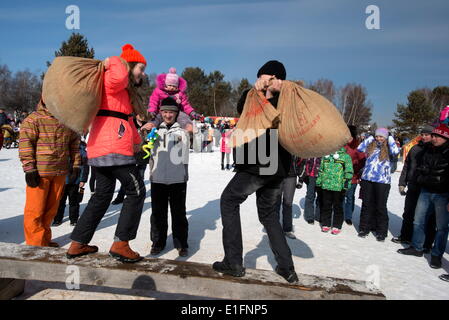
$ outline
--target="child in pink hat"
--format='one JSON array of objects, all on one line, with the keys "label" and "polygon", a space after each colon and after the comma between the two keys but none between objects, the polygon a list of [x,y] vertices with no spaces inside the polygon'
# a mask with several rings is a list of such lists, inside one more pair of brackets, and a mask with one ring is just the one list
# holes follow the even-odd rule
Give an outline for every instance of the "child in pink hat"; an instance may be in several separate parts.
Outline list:
[{"label": "child in pink hat", "polygon": [[177,120],[183,129],[189,129],[193,126],[190,118],[198,120],[202,117],[196,112],[190,104],[186,93],[187,83],[185,79],[177,75],[176,69],[172,67],[167,74],[159,74],[156,79],[157,86],[151,95],[148,110],[149,114],[155,118],[151,123],[156,127],[163,121],[158,115],[160,110],[161,101],[168,97],[172,98],[177,102],[180,111]]}]

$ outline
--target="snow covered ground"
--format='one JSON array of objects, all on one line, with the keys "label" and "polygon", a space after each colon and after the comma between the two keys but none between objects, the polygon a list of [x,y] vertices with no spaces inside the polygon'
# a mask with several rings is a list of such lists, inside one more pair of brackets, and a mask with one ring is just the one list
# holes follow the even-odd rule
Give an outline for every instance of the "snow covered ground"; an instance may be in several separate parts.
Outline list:
[{"label": "snow covered ground", "polygon": [[[431,269],[428,264],[429,254],[422,258],[399,255],[396,250],[402,246],[390,242],[391,236],[399,234],[404,200],[397,191],[397,186],[400,172],[396,172],[393,176],[392,187],[388,203],[390,222],[388,239],[383,243],[378,243],[372,235],[365,239],[357,238],[357,232],[361,202],[357,199],[354,217],[354,226],[344,225],[341,235],[336,236],[320,232],[319,224],[310,225],[305,222],[302,215],[304,206],[305,186],[296,192],[294,202],[294,228],[298,239],[288,241],[292,251],[296,269],[299,273],[367,281],[367,285],[377,285],[388,299],[449,299],[449,284],[437,278],[441,273],[449,273],[448,249],[443,258],[443,268],[439,270]],[[191,153],[189,169],[190,177],[187,193],[187,204],[189,227],[189,257],[179,258],[170,238],[167,247],[160,257],[206,263],[212,263],[223,258],[219,201],[221,193],[234,173],[220,170],[220,152],[204,154]],[[23,211],[25,199],[25,184],[24,177],[18,157],[18,149],[1,149],[0,154],[0,242],[24,243],[23,226]],[[246,267],[273,270],[276,264],[268,243],[268,239],[257,217],[255,198],[253,194],[241,207],[241,215],[244,245],[244,261]],[[121,206],[112,206],[111,204],[91,243],[98,245],[101,251],[107,252],[112,241]],[[151,201],[149,191],[137,237],[131,244],[133,249],[146,256],[150,254],[150,225]],[[70,242],[69,237],[72,229],[66,216],[62,225],[58,227],[53,227],[53,239],[66,248]],[[82,213],[90,196],[88,187],[81,208]],[[147,170],[146,175],[146,183],[148,191],[150,187]]]}]

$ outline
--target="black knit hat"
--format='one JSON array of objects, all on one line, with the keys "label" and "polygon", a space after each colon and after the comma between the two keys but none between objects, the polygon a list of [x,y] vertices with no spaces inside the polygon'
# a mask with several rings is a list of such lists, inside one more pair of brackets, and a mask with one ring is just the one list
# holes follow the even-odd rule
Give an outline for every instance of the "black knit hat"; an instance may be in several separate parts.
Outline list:
[{"label": "black knit hat", "polygon": [[284,80],[286,79],[286,70],[283,64],[280,62],[276,60],[270,60],[261,67],[258,72],[257,75],[258,79],[262,74],[269,75],[275,75],[277,79]]},{"label": "black knit hat", "polygon": [[174,98],[168,97],[164,99],[161,101],[160,111],[170,111],[179,112],[179,106]]}]

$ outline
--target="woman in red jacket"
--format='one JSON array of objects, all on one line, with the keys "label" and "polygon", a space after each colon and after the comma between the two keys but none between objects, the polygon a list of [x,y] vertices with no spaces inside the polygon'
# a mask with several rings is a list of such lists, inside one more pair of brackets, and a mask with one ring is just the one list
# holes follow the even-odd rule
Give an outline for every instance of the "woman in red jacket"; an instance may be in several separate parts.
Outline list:
[{"label": "woman in red jacket", "polygon": [[111,256],[123,262],[137,262],[143,258],[129,247],[128,241],[135,239],[141,215],[146,194],[144,182],[137,169],[134,154],[138,150],[141,139],[133,123],[132,112],[139,113],[140,102],[136,88],[141,85],[146,65],[146,59],[129,44],[122,47],[122,53],[120,57],[109,57],[105,61],[104,85],[100,109],[92,125],[87,146],[88,164],[94,168],[96,173],[96,189],[87,206],[71,235],[72,242],[67,254],[68,259],[99,251],[97,247],[88,245],[92,238],[97,227],[107,210],[114,194],[116,180],[119,180],[126,193],[116,230],[113,244],[109,252]]}]

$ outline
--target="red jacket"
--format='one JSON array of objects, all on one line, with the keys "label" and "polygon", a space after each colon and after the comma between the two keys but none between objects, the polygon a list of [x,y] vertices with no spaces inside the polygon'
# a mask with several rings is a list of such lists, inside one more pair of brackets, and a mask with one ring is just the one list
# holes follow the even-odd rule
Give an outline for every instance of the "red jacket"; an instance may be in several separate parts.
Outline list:
[{"label": "red jacket", "polygon": [[364,153],[358,151],[357,148],[360,143],[359,139],[354,139],[344,147],[346,151],[350,156],[352,160],[354,173],[353,176],[351,184],[356,184],[360,181],[364,166],[365,166],[366,157]]},{"label": "red jacket", "polygon": [[[112,154],[117,154],[125,156],[134,157],[133,145],[141,143],[141,138],[134,124],[132,116],[126,121],[116,117],[105,116],[97,116],[93,122],[90,132],[87,148],[88,159],[96,158]],[[127,114],[131,114],[133,110],[128,93],[126,89],[128,85],[128,72],[126,67],[121,61],[119,57],[110,57],[109,61],[109,65],[104,74],[104,85],[100,109],[115,111]]]}]

